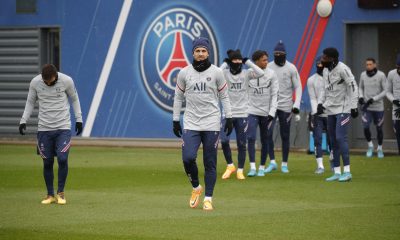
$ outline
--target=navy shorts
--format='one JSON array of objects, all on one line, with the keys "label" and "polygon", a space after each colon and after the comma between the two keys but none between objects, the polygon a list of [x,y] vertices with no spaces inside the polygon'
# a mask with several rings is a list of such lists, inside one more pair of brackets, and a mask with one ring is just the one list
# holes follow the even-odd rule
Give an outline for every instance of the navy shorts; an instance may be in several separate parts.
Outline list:
[{"label": "navy shorts", "polygon": [[61,157],[68,157],[69,150],[71,145],[71,130],[55,130],[53,131],[38,131],[37,136],[37,147],[38,153],[42,159],[47,159],[54,158],[54,156]]}]

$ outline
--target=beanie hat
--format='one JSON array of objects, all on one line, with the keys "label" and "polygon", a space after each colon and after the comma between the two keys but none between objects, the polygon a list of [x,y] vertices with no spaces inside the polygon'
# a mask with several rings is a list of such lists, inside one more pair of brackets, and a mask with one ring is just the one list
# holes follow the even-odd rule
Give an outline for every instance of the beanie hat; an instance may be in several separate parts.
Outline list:
[{"label": "beanie hat", "polygon": [[229,60],[238,59],[243,59],[243,58],[241,54],[240,49],[234,50],[231,49],[227,51],[227,53]]},{"label": "beanie hat", "polygon": [[196,48],[203,47],[207,49],[208,52],[209,50],[209,40],[206,38],[202,37],[198,37],[193,40],[193,45],[192,52],[194,52]]},{"label": "beanie hat", "polygon": [[276,51],[281,52],[282,52],[286,53],[286,49],[284,44],[282,40],[280,40],[277,44],[274,49],[275,53]]},{"label": "beanie hat", "polygon": [[338,59],[339,55],[339,53],[337,49],[332,47],[328,47],[330,48],[326,48],[323,50],[323,54],[324,54],[329,57],[336,59]]}]

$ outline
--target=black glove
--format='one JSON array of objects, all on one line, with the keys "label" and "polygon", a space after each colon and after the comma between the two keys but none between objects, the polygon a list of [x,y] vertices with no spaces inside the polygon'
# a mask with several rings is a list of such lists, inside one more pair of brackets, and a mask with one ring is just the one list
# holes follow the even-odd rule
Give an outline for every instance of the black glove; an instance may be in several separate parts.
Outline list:
[{"label": "black glove", "polygon": [[224,61],[225,62],[229,65],[231,62],[229,58],[225,58]]},{"label": "black glove", "polygon": [[173,131],[175,135],[179,138],[181,137],[182,133],[182,129],[180,123],[180,121],[173,121]]},{"label": "black glove", "polygon": [[274,117],[270,115],[267,116],[267,121],[268,123],[274,119]]},{"label": "black glove", "polygon": [[358,115],[358,109],[356,108],[352,109],[351,110],[351,114],[352,118],[356,118]]},{"label": "black glove", "polygon": [[81,134],[83,127],[83,123],[81,122],[76,122],[75,129],[76,134],[77,136]]},{"label": "black glove", "polygon": [[26,124],[24,123],[23,123],[19,125],[19,132],[21,135],[25,135],[26,128]]},{"label": "black glove", "polygon": [[246,57],[242,59],[242,64],[245,64],[246,62],[249,58],[246,58]]},{"label": "black glove", "polygon": [[398,107],[400,107],[400,101],[398,100],[393,100],[393,102],[392,103]]},{"label": "black glove", "polygon": [[361,105],[365,104],[365,102],[364,97],[363,99],[362,97],[358,99],[358,103]]},{"label": "black glove", "polygon": [[295,107],[292,109],[292,113],[297,114],[299,114],[299,109]]},{"label": "black glove", "polygon": [[324,108],[322,104],[318,104],[317,108],[317,112],[316,115],[320,115],[324,113],[325,107]]},{"label": "black glove", "polygon": [[374,102],[373,98],[370,98],[367,102],[368,105],[372,104]]},{"label": "black glove", "polygon": [[395,116],[398,118],[400,118],[400,108],[397,108],[395,111]]},{"label": "black glove", "polygon": [[230,135],[233,129],[233,125],[232,118],[226,118],[225,120],[225,124],[224,131],[228,137]]}]

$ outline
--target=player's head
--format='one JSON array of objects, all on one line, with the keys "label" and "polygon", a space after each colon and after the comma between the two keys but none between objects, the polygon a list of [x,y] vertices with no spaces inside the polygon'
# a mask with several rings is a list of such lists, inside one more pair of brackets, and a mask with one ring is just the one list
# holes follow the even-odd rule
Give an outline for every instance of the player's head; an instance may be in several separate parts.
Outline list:
[{"label": "player's head", "polygon": [[322,56],[318,56],[316,59],[315,63],[316,65],[317,73],[322,76],[324,67],[323,67],[321,59],[322,59]]},{"label": "player's head", "polygon": [[322,63],[323,65],[330,70],[331,70],[337,65],[339,56],[339,53],[337,49],[332,47],[328,47],[330,48],[326,48],[323,50]]},{"label": "player's head", "polygon": [[268,53],[266,51],[262,50],[256,50],[252,55],[252,60],[256,65],[262,69],[265,69],[267,67],[268,63]]},{"label": "player's head", "polygon": [[365,65],[366,71],[370,71],[375,70],[377,66],[376,64],[376,60],[374,58],[370,57],[365,60]]},{"label": "player's head", "polygon": [[42,68],[41,76],[45,84],[49,86],[55,85],[58,79],[58,72],[56,67],[52,64],[45,64]]},{"label": "player's head", "polygon": [[274,62],[279,66],[283,66],[285,64],[286,60],[286,49],[284,44],[282,40],[280,40],[276,45],[274,49]]},{"label": "player's head", "polygon": [[234,75],[238,74],[241,72],[242,68],[242,60],[243,58],[241,54],[240,49],[235,50],[229,49],[227,52],[228,57],[229,61],[228,63],[230,68],[230,72]]},{"label": "player's head", "polygon": [[209,40],[206,38],[202,37],[198,37],[193,40],[193,45],[192,49],[194,60],[199,61],[201,61],[207,59],[209,56],[209,51],[210,47]]}]

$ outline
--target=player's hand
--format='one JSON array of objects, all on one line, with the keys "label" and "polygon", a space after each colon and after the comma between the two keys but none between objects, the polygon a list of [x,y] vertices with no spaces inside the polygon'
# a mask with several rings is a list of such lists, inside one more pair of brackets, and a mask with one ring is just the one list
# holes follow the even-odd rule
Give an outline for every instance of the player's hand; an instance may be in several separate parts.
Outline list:
[{"label": "player's hand", "polygon": [[400,100],[393,100],[393,102],[392,103],[398,107],[400,107]]},{"label": "player's hand", "polygon": [[268,123],[272,121],[274,118],[273,116],[269,115],[267,117],[267,121]]},{"label": "player's hand", "polygon": [[83,127],[83,123],[81,122],[76,122],[75,129],[76,134],[77,136],[81,134]]},{"label": "player's hand", "polygon": [[225,62],[229,65],[231,62],[229,59],[230,58],[225,58],[224,61]]},{"label": "player's hand", "polygon": [[367,102],[368,105],[372,104],[374,102],[373,98],[370,98]]},{"label": "player's hand", "polygon": [[361,105],[365,104],[365,101],[363,97],[362,97],[358,99],[358,103]]},{"label": "player's hand", "polygon": [[292,109],[292,113],[297,114],[299,114],[299,109],[295,107]]},{"label": "player's hand", "polygon": [[318,104],[317,108],[317,112],[316,115],[320,115],[324,113],[325,107],[324,108],[322,104]]},{"label": "player's hand", "polygon": [[179,138],[181,137],[182,133],[182,129],[180,123],[180,121],[173,121],[173,131],[175,135]]},{"label": "player's hand", "polygon": [[395,110],[395,114],[396,118],[400,118],[400,108],[398,108]]},{"label": "player's hand", "polygon": [[358,109],[356,108],[352,109],[351,110],[351,114],[352,118],[357,118],[358,116]]},{"label": "player's hand", "polygon": [[226,118],[225,120],[225,124],[224,131],[228,137],[230,135],[233,129],[233,125],[232,118]]},{"label": "player's hand", "polygon": [[247,60],[248,60],[250,59],[246,57],[242,59],[242,64],[245,64]]},{"label": "player's hand", "polygon": [[26,128],[26,124],[24,123],[23,123],[19,125],[19,132],[21,135],[25,135]]}]

